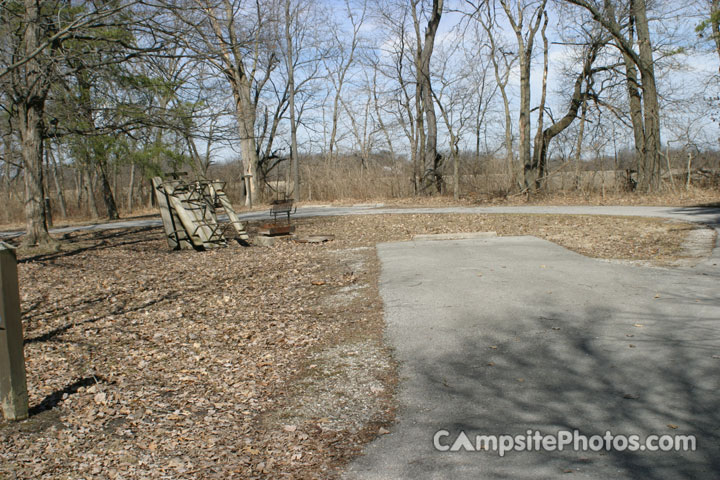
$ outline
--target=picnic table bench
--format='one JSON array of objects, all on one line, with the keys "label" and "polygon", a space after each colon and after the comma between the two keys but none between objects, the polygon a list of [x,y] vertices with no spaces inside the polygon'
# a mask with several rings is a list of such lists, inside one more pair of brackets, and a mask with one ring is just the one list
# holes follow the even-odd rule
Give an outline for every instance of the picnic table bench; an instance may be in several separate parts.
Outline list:
[{"label": "picnic table bench", "polygon": [[294,206],[292,199],[283,199],[279,200],[274,200],[271,204],[270,214],[276,222],[278,216],[287,215],[287,220],[290,224],[290,215],[296,212],[296,206]]}]

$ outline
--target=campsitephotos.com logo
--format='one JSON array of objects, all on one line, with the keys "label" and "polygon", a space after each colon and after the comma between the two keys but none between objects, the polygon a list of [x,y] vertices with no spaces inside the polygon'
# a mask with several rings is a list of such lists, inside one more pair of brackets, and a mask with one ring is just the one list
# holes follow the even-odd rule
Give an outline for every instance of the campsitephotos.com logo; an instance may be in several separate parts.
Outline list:
[{"label": "campsitephotos.com logo", "polygon": [[561,451],[565,450],[584,451],[628,451],[632,452],[643,451],[655,452],[684,451],[695,451],[697,447],[696,437],[692,435],[649,435],[643,439],[640,435],[615,435],[608,430],[602,435],[585,435],[576,430],[561,430],[554,434],[547,434],[534,430],[527,430],[523,435],[469,435],[462,431],[453,434],[445,429],[434,432],[433,445],[436,450],[442,452],[478,452],[487,451],[496,452],[502,457],[508,452],[539,451]]}]

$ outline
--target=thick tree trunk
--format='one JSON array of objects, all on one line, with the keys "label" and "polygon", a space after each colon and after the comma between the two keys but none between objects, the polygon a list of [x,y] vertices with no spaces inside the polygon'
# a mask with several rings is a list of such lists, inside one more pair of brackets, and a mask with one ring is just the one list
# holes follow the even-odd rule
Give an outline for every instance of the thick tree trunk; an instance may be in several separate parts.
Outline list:
[{"label": "thick tree trunk", "polygon": [[430,75],[430,63],[434,47],[435,38],[443,10],[443,0],[433,0],[429,19],[423,37],[420,30],[420,18],[417,11],[419,0],[413,0],[411,10],[416,39],[416,49],[414,55],[414,59],[416,78],[416,94],[415,98],[416,116],[416,125],[418,136],[418,162],[422,163],[423,172],[421,174],[421,190],[426,193],[434,186],[439,193],[442,189],[442,176],[439,168],[442,159],[437,150],[437,118],[435,113]]},{"label": "thick tree trunk", "polygon": [[418,74],[427,131],[424,156],[425,170],[424,189],[434,185],[436,192],[441,194],[443,181],[440,169],[442,158],[437,149],[437,118],[432,93],[432,88],[430,74],[430,66],[437,30],[442,16],[443,0],[433,0],[431,15],[426,28],[422,47],[419,52],[419,69]]},{"label": "thick tree trunk", "polygon": [[233,92],[235,97],[236,107],[236,114],[240,138],[243,167],[243,171],[244,175],[249,176],[247,184],[249,188],[247,189],[245,204],[249,206],[251,199],[257,198],[257,174],[258,158],[254,128],[256,116],[256,108],[251,99],[250,86],[247,82],[237,78],[237,82],[233,84]]},{"label": "thick tree trunk", "polygon": [[[26,235],[23,241],[25,245],[44,245],[57,243],[48,233],[44,206],[43,167],[43,124],[45,104],[50,83],[47,77],[47,69],[40,64],[37,57],[33,57],[22,66],[11,73],[12,90],[14,94],[15,112],[14,124],[18,128],[21,140],[24,172],[25,198]],[[30,58],[40,43],[39,35],[41,26],[40,13],[38,2],[31,0],[25,0],[23,16],[24,26],[22,30],[22,40],[17,53],[21,57]]]},{"label": "thick tree trunk", "polygon": [[524,187],[527,189],[533,187],[535,178],[533,172],[531,156],[530,129],[530,104],[531,100],[530,81],[530,71],[531,63],[529,55],[521,55],[519,60],[520,78],[520,98],[519,121],[518,125],[519,131],[519,162],[523,169]]},{"label": "thick tree trunk", "polygon": [[637,25],[637,31],[639,55],[639,66],[642,81],[644,129],[644,154],[642,160],[644,175],[638,177],[638,187],[643,191],[654,191],[659,188],[661,179],[661,167],[660,109],[654,69],[654,62],[645,0],[635,0],[632,5]]},{"label": "thick tree trunk", "polygon": [[49,234],[47,228],[47,222],[44,204],[45,193],[43,185],[43,164],[42,114],[44,106],[44,99],[35,99],[31,101],[17,106],[18,112],[17,123],[21,139],[24,170],[25,198],[26,233],[22,244],[29,246],[55,244],[56,242]]},{"label": "thick tree trunk", "polygon": [[428,170],[431,175],[428,181],[433,183],[437,193],[442,193],[443,187],[443,180],[442,173],[440,169],[442,162],[442,157],[438,151],[437,146],[437,137],[438,133],[434,102],[431,95],[428,95],[425,104],[425,114],[427,122],[426,164]]},{"label": "thick tree trunk", "polygon": [[426,173],[424,164],[426,156],[426,138],[425,125],[422,104],[422,89],[419,82],[416,86],[415,104],[416,116],[415,126],[416,128],[416,151],[415,155],[417,175],[417,181],[416,179],[418,193],[424,192],[426,187],[423,180],[426,177]]}]

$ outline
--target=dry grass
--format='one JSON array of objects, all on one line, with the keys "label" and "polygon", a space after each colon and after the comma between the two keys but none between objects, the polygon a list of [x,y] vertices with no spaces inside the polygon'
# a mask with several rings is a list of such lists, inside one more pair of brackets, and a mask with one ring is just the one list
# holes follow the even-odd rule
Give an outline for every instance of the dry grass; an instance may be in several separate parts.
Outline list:
[{"label": "dry grass", "polygon": [[319,233],[335,233],[338,237],[335,243],[350,248],[357,246],[373,246],[378,242],[408,240],[417,234],[452,233],[494,231],[502,236],[517,235],[533,235],[553,242],[584,255],[597,258],[646,261],[659,265],[668,265],[684,256],[683,243],[689,232],[699,227],[693,224],[657,219],[603,216],[549,215],[537,215],[515,214],[510,215],[454,214],[406,214],[402,215],[369,215],[327,218],[323,217],[298,220],[303,229]]}]

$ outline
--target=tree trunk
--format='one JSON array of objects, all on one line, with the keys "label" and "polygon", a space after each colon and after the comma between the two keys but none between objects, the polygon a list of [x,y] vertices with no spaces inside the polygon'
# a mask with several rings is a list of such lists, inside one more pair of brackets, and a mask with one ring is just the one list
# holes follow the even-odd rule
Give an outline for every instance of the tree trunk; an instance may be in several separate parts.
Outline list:
[{"label": "tree trunk", "polygon": [[654,63],[645,0],[633,0],[633,12],[636,18],[639,55],[639,66],[642,82],[644,124],[645,128],[643,165],[644,175],[638,177],[638,186],[643,191],[654,191],[659,188],[661,177],[661,166],[660,157],[661,149],[660,126],[659,116],[660,110],[654,70]]},{"label": "tree trunk", "polygon": [[88,210],[92,219],[97,219],[99,216],[95,195],[92,177],[88,166],[83,167],[83,181],[85,190],[85,194],[87,198],[87,202]]},{"label": "tree trunk", "polygon": [[293,198],[295,203],[299,203],[300,199],[300,187],[299,162],[297,148],[297,130],[295,114],[295,84],[294,80],[293,41],[290,30],[290,26],[292,19],[290,9],[290,0],[286,0],[285,5],[285,25],[286,55],[288,74],[289,104],[289,110],[291,133],[291,159],[293,171]]},{"label": "tree trunk", "polygon": [[105,159],[99,159],[98,164],[98,173],[100,177],[102,192],[107,214],[108,220],[116,220],[120,218],[118,210],[107,174],[107,164]]},{"label": "tree trunk", "polygon": [[581,186],[580,173],[580,169],[585,126],[587,114],[587,99],[582,104],[582,108],[575,153],[575,190],[580,190]]},{"label": "tree trunk", "polygon": [[424,184],[425,190],[433,184],[437,193],[442,193],[442,176],[440,169],[442,158],[437,149],[437,118],[432,93],[432,88],[430,74],[430,64],[436,35],[443,9],[443,0],[433,0],[431,15],[426,28],[422,47],[417,50],[419,54],[416,63],[418,67],[418,80],[423,107],[420,116],[424,113],[427,126],[427,134],[424,147],[424,161],[425,165]]},{"label": "tree trunk", "polygon": [[[711,31],[715,45],[717,54],[720,58],[720,0],[712,0],[711,6],[710,17]],[[720,72],[720,66],[719,69]]]},{"label": "tree trunk", "polygon": [[44,206],[45,191],[43,185],[43,158],[42,119],[44,104],[44,99],[33,99],[17,106],[18,114],[18,124],[22,148],[24,170],[26,233],[22,244],[29,246],[54,244],[57,242],[48,234],[46,214]]},{"label": "tree trunk", "polygon": [[531,160],[530,127],[530,104],[531,100],[530,81],[531,63],[529,55],[521,55],[519,60],[520,78],[520,96],[519,119],[518,127],[519,131],[519,163],[523,169],[524,188],[529,189],[534,183],[534,178]]},{"label": "tree trunk", "polygon": [[[532,163],[533,188],[538,191],[542,186],[546,172],[547,154],[547,141],[544,130],[543,132],[546,99],[547,95],[547,91],[549,44],[546,34],[546,30],[548,23],[548,17],[545,13],[545,20],[542,27],[541,34],[543,41],[543,74],[541,94],[541,98],[538,110],[537,129],[534,141],[534,147]],[[538,150],[540,150],[540,154],[537,154]]]},{"label": "tree trunk", "polygon": [[459,154],[458,150],[457,141],[454,141],[452,149],[453,163],[453,175],[454,179],[453,184],[453,194],[455,201],[459,200],[460,195],[459,176]]},{"label": "tree trunk", "polygon": [[23,241],[25,245],[44,245],[57,243],[48,233],[44,207],[43,166],[43,124],[45,104],[50,83],[45,69],[40,63],[37,57],[30,58],[40,44],[39,38],[41,25],[38,1],[24,0],[22,42],[19,48],[19,56],[31,59],[26,64],[12,72],[12,86],[16,96],[14,103],[16,104],[15,123],[19,131],[22,149],[24,172],[25,198],[26,235]]},{"label": "tree trunk", "polygon": [[527,32],[523,31],[525,10],[518,4],[517,19],[513,14],[507,1],[501,0],[501,4],[505,12],[509,22],[516,36],[518,48],[520,79],[519,141],[519,161],[524,173],[523,178],[524,188],[528,190],[534,187],[535,173],[532,163],[531,150],[530,116],[531,102],[531,89],[530,84],[532,55],[535,36],[545,13],[546,0],[542,0],[535,9],[530,18]]},{"label": "tree trunk", "polygon": [[132,214],[133,208],[133,199],[135,175],[135,165],[134,162],[131,166],[129,183],[128,187],[127,202],[128,212]]},{"label": "tree trunk", "polygon": [[247,80],[238,79],[238,83],[233,85],[233,92],[235,97],[236,107],[236,113],[240,138],[244,175],[248,176],[248,186],[245,204],[249,205],[252,198],[257,198],[257,171],[258,159],[254,129],[256,114],[255,106],[251,99],[250,86]]},{"label": "tree trunk", "polygon": [[415,156],[417,176],[416,180],[418,193],[421,193],[425,191],[425,186],[423,180],[425,177],[425,171],[424,164],[426,156],[426,140],[425,125],[422,104],[422,90],[418,81],[416,88],[415,102],[416,118],[415,124],[416,130],[416,151]]},{"label": "tree trunk", "polygon": [[[646,192],[656,190],[660,184],[661,155],[660,123],[659,118],[660,110],[654,70],[654,65],[651,40],[645,0],[633,0],[630,4],[629,34],[625,34],[616,17],[613,2],[607,1],[603,3],[604,12],[600,10],[597,4],[584,0],[567,0],[584,8],[613,36],[617,48],[622,52],[626,68],[626,79],[630,100],[630,110],[638,156],[638,188]],[[634,41],[633,27],[637,28],[637,42]],[[638,70],[640,74],[640,83],[638,87],[637,76]],[[642,97],[640,97],[638,88],[642,90]],[[638,50],[634,50],[636,42]]]},{"label": "tree trunk", "polygon": [[[569,127],[576,118],[581,107],[583,108],[583,122],[586,111],[587,92],[592,84],[593,66],[603,42],[595,41],[588,49],[585,55],[582,72],[576,78],[569,108],[566,114],[559,120],[540,132],[543,122],[543,115],[540,114],[538,122],[538,132],[536,136],[533,154],[533,167],[537,171],[536,188],[540,188],[547,174],[547,156],[548,146],[551,140]],[[543,98],[540,105],[544,107],[546,90],[548,58],[547,39],[543,32],[543,37],[545,46],[543,88]],[[578,139],[576,166],[579,174],[580,150],[584,128],[584,123],[581,123]],[[586,86],[586,93],[582,89],[584,82]]]},{"label": "tree trunk", "polygon": [[55,157],[52,153],[51,149],[47,149],[52,162],[52,170],[54,183],[56,188],[60,205],[61,214],[63,218],[67,218],[67,207],[63,190],[62,183],[59,178],[58,166]]}]

